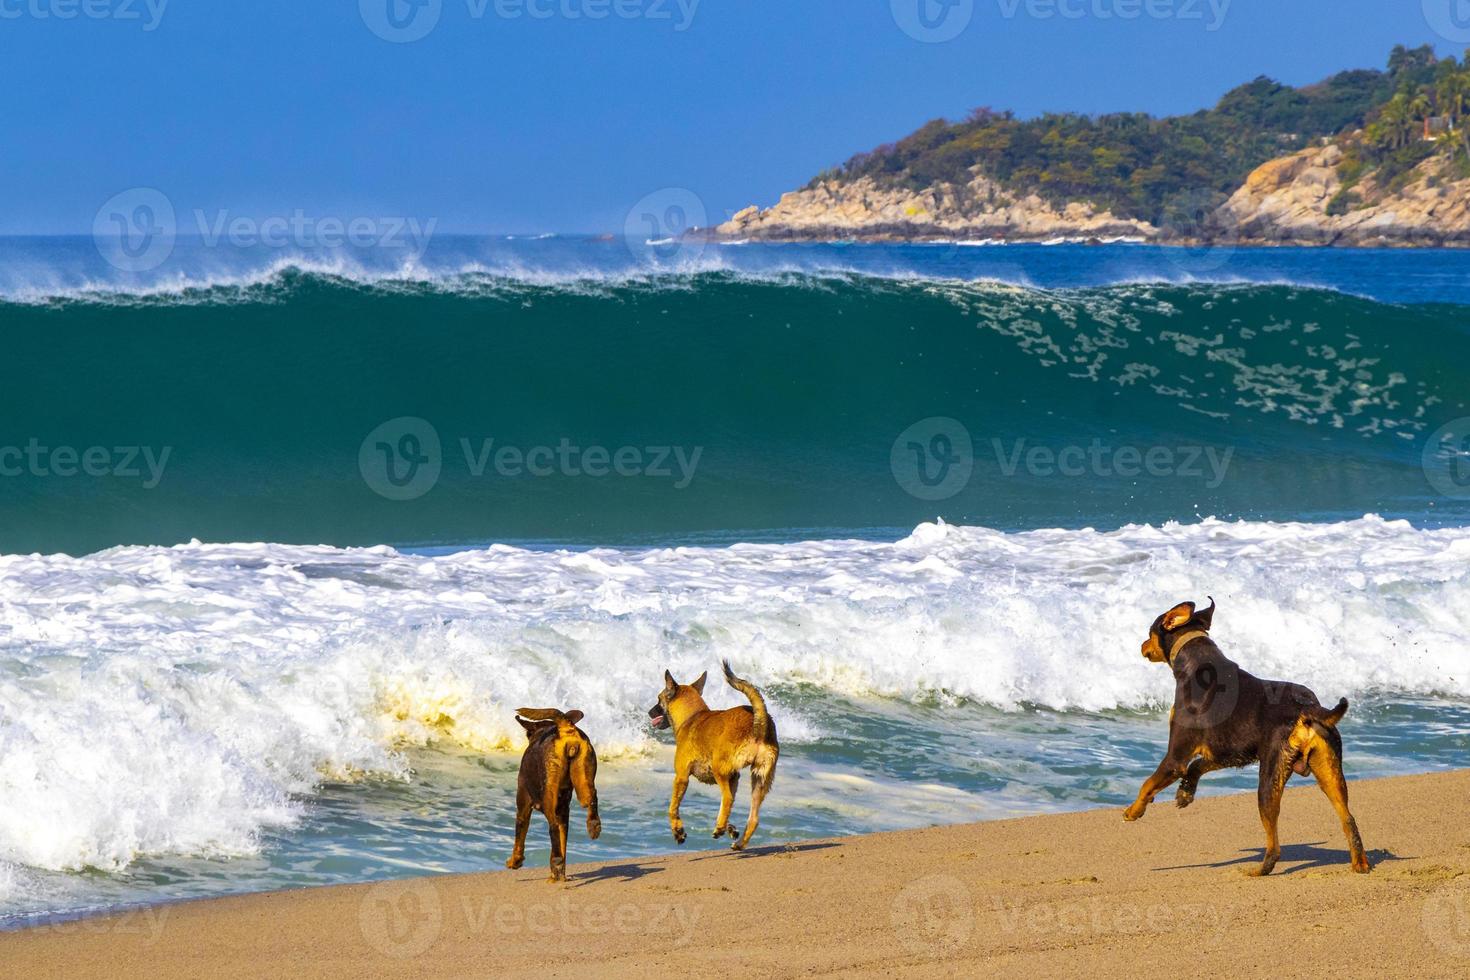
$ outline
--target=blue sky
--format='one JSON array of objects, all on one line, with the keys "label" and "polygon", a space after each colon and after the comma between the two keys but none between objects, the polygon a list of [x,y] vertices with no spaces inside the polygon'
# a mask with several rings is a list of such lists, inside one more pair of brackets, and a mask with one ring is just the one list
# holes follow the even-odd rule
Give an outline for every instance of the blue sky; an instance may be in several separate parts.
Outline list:
[{"label": "blue sky", "polygon": [[[1381,66],[1392,43],[1434,43],[1441,54],[1460,53],[1470,30],[1466,0],[691,0],[411,0],[395,0],[398,21],[387,20],[385,0],[0,0],[0,233],[86,233],[103,201],[134,186],[158,187],[180,208],[245,215],[411,216],[438,219],[439,231],[616,230],[637,200],[665,187],[687,188],[716,220],[749,203],[767,204],[823,167],[906,133],[924,121],[986,104],[1027,115],[1047,110],[1185,112],[1210,104],[1227,88],[1260,74],[1302,84],[1347,67]],[[936,32],[963,26],[954,39],[935,44],[910,37],[921,1]],[[389,33],[432,27],[421,39],[395,44],[373,32]]]}]

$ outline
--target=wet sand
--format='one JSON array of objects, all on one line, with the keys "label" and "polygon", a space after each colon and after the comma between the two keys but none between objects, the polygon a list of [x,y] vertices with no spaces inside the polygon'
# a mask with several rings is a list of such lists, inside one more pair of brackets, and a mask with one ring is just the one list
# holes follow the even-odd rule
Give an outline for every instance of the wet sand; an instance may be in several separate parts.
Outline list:
[{"label": "wet sand", "polygon": [[784,845],[575,865],[570,883],[550,886],[541,867],[180,903],[0,935],[0,972],[13,977],[463,977],[518,976],[641,977],[690,972],[705,976],[886,975],[1108,976],[1132,973],[1328,976],[1351,974],[1428,977],[1470,976],[1470,770],[1351,783],[1351,801],[1375,870],[1353,875],[1337,819],[1314,784],[1294,779],[1281,814],[1283,857],[1272,877],[1254,880],[1243,873],[1258,863],[1263,839],[1252,794],[1202,799],[1180,812],[1166,794],[1137,824],[1124,824],[1119,808]]}]

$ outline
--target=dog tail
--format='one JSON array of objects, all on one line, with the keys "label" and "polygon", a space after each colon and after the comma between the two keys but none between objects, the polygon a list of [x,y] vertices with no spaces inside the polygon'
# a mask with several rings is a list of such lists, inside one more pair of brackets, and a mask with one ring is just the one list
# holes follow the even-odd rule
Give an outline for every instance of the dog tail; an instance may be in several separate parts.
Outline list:
[{"label": "dog tail", "polygon": [[752,734],[757,742],[767,742],[770,728],[770,719],[762,694],[753,684],[736,676],[727,660],[722,660],[722,666],[727,684],[747,697],[751,704],[754,714]]},{"label": "dog tail", "polygon": [[1309,757],[1315,745],[1323,744],[1340,760],[1343,748],[1342,738],[1336,726],[1348,711],[1349,701],[1343,697],[1331,711],[1318,706],[1302,711],[1289,741],[1289,749],[1294,750],[1296,756],[1292,763],[1296,772],[1305,776],[1309,767]]},{"label": "dog tail", "polygon": [[1348,711],[1349,701],[1343,697],[1330,712],[1320,708],[1302,713],[1306,720],[1316,722],[1329,728],[1335,728]]}]

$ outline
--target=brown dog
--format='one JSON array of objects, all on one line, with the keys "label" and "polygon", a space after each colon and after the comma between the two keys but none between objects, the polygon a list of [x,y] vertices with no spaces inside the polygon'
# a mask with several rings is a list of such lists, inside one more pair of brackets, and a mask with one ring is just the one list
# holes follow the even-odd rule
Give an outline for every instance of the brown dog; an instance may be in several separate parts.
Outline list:
[{"label": "brown dog", "polygon": [[[674,784],[669,811],[670,826],[677,843],[683,844],[687,837],[678,812],[691,775],[702,782],[720,786],[722,801],[713,837],[717,839],[728,832],[733,839],[732,850],[743,850],[758,827],[759,809],[770,788],[779,753],[776,729],[760,692],[752,684],[735,676],[726,660],[722,664],[726,683],[746,696],[752,704],[720,711],[711,711],[701,697],[708,674],[702,674],[692,685],[679,685],[666,670],[665,685],[649,715],[656,728],[673,727],[676,743]],[[751,769],[751,807],[743,835],[728,823],[742,767]]]},{"label": "brown dog", "polygon": [[506,863],[507,868],[516,869],[524,864],[525,841],[533,809],[542,811],[549,824],[551,847],[549,883],[564,880],[570,800],[574,790],[581,806],[586,810],[588,836],[597,840],[601,828],[595,784],[597,761],[592,743],[576,725],[584,716],[578,709],[564,713],[557,709],[537,709],[519,708],[517,720],[527,732],[529,743],[521,761],[518,775],[516,831],[513,853]]},{"label": "brown dog", "polygon": [[1141,654],[1151,662],[1168,663],[1177,679],[1167,755],[1123,815],[1128,822],[1140,819],[1157,793],[1182,778],[1175,802],[1181,809],[1192,803],[1199,779],[1210,771],[1260,762],[1258,804],[1267,839],[1262,865],[1251,874],[1263,877],[1272,871],[1280,855],[1277,827],[1283,790],[1292,773],[1312,773],[1337,812],[1349,846],[1353,871],[1370,871],[1356,824],[1348,808],[1348,793],[1342,766],[1342,741],[1336,726],[1349,708],[1346,698],[1330,711],[1322,707],[1312,690],[1289,682],[1258,680],[1226,657],[1209,636],[1215,604],[1212,598],[1210,608],[1196,613],[1194,602],[1181,603],[1155,619]]}]

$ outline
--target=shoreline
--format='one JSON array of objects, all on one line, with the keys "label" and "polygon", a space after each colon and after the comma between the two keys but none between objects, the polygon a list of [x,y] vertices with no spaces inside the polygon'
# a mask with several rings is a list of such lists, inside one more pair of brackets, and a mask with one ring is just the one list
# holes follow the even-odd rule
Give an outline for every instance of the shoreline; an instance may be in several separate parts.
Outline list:
[{"label": "shoreline", "polygon": [[755,844],[746,854],[706,851],[572,865],[567,886],[547,885],[543,866],[171,902],[0,932],[0,955],[17,976],[392,976],[414,974],[525,976],[594,971],[600,976],[644,976],[674,953],[696,967],[761,976],[808,972],[945,974],[979,967],[1045,975],[1120,971],[1145,956],[1154,962],[1207,960],[1210,970],[1316,976],[1354,963],[1388,975],[1450,976],[1470,970],[1470,826],[1465,819],[1470,769],[1351,782],[1351,800],[1375,871],[1353,875],[1335,815],[1315,784],[1293,779],[1282,813],[1283,855],[1275,875],[1248,879],[1263,844],[1253,794],[1206,797],[1180,812],[1165,793],[1136,825],[1122,822],[1119,807],[784,844]]},{"label": "shoreline", "polygon": [[1278,249],[1439,250],[1461,251],[1470,247],[1470,239],[1449,238],[1418,241],[1408,238],[1383,236],[1374,241],[1343,237],[1325,240],[1278,238],[1198,238],[1194,237],[1146,238],[1085,233],[1041,236],[1004,236],[997,233],[953,237],[953,232],[935,231],[931,233],[867,232],[852,229],[828,228],[818,232],[742,235],[720,233],[713,229],[696,229],[686,234],[685,238],[716,245],[927,245],[972,248],[988,248],[1025,245],[1053,247],[1058,245],[1096,247],[1124,245],[1140,247],[1195,249]]}]

